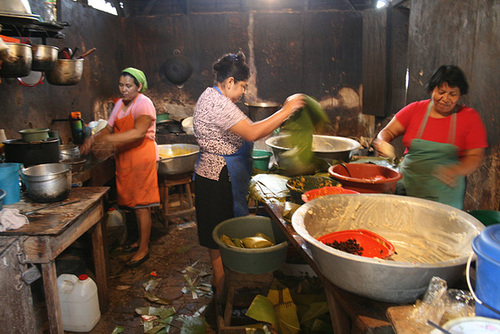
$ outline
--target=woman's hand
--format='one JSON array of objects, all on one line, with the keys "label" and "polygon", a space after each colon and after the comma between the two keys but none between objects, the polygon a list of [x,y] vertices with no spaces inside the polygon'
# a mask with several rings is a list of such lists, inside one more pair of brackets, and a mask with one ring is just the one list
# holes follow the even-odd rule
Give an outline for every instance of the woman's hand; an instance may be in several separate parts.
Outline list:
[{"label": "woman's hand", "polygon": [[304,98],[304,94],[293,94],[286,99],[282,108],[287,114],[289,116],[298,110],[299,110],[304,107],[306,103]]},{"label": "woman's hand", "polygon": [[395,150],[393,146],[389,143],[383,140],[376,138],[373,142],[372,144],[375,149],[380,156],[386,157],[391,159],[395,158]]},{"label": "woman's hand", "polygon": [[436,167],[433,173],[434,176],[447,185],[452,188],[456,187],[457,183],[457,176],[461,175],[460,171],[460,167],[457,165],[450,165],[446,166],[442,166]]},{"label": "woman's hand", "polygon": [[94,140],[93,136],[89,136],[79,148],[80,154],[83,156],[87,156],[91,151]]}]

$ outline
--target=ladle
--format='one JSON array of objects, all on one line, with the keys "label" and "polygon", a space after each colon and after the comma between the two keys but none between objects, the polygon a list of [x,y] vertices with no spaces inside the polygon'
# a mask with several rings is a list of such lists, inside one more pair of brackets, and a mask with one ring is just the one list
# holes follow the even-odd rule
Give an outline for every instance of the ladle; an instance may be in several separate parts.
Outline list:
[{"label": "ladle", "polygon": [[340,165],[344,167],[347,172],[348,176],[351,177],[352,177],[352,176],[348,168],[344,163],[340,163]]}]

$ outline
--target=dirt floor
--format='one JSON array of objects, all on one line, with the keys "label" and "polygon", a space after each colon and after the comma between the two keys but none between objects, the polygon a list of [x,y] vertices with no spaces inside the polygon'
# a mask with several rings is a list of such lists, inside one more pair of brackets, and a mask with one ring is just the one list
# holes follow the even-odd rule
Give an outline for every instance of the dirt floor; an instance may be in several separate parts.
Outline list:
[{"label": "dirt floor", "polygon": [[[150,258],[137,268],[130,269],[124,265],[131,255],[120,250],[120,244],[134,242],[137,234],[133,212],[127,214],[127,241],[122,227],[109,227],[106,232],[109,254],[107,265],[109,306],[107,310],[101,312],[101,319],[89,333],[103,334],[128,333],[126,334],[145,333],[155,325],[160,326],[149,333],[217,333],[217,314],[221,314],[220,307],[217,313],[211,287],[211,267],[208,250],[198,244],[197,230],[194,214],[190,214],[165,220],[158,208],[153,213],[153,223],[150,244]],[[57,258],[56,265],[58,274],[69,273],[77,276],[84,273],[92,277],[90,250],[91,241],[83,237]],[[266,290],[254,290],[247,294],[239,292],[235,297],[235,305],[231,319],[231,326],[247,324],[249,318],[243,315],[257,293],[264,294]],[[48,333],[42,282],[38,280],[32,287],[33,297],[38,320],[43,333]],[[238,274],[228,271],[234,282],[261,280],[270,283],[276,274],[252,275]],[[146,315],[161,311],[156,318]],[[199,331],[199,326],[203,326],[207,331]],[[174,205],[171,212],[175,212],[175,198],[173,198]],[[311,284],[315,290],[319,284]],[[323,322],[330,323],[327,317]],[[161,323],[159,317],[167,322]],[[325,294],[320,291],[315,291],[321,295]],[[325,333],[329,333],[332,329],[327,329]],[[146,314],[141,316],[138,311]]]}]

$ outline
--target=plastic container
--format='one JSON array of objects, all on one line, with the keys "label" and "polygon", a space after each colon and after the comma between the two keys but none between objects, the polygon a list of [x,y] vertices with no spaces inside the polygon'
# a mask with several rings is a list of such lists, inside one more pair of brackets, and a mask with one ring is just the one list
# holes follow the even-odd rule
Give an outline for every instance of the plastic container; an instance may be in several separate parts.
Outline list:
[{"label": "plastic container", "polygon": [[498,311],[498,313],[491,310],[484,305],[476,302],[476,315],[492,318],[500,319],[500,289],[498,284],[500,275],[500,224],[496,224],[488,227],[484,230],[473,240],[472,247],[477,256],[476,271],[476,278],[475,293],[480,301]]},{"label": "plastic container", "polygon": [[467,212],[473,216],[486,226],[489,226],[495,224],[500,224],[500,211],[486,210],[472,210]]},{"label": "plastic container", "polygon": [[92,330],[99,321],[101,316],[99,306],[97,287],[93,280],[84,274],[77,277],[71,274],[61,274],[57,280],[63,325],[64,331],[79,332],[88,332]]},{"label": "plastic container", "polygon": [[3,204],[6,205],[16,203],[20,201],[20,188],[19,171],[22,164],[16,163],[2,163],[0,166],[0,189],[3,189],[7,193],[3,200]]},{"label": "plastic container", "polygon": [[342,186],[326,186],[328,187],[324,187],[307,191],[301,196],[302,200],[306,203],[316,198],[328,195],[345,194],[360,194],[359,192],[341,187]]},{"label": "plastic container", "polygon": [[402,174],[390,168],[373,164],[350,163],[348,164],[338,164],[330,167],[328,171],[331,177],[341,183],[343,187],[362,193],[381,193],[394,194],[396,189],[397,182],[403,177]]},{"label": "plastic container", "polygon": [[301,195],[308,191],[329,186],[334,186],[341,185],[339,182],[329,177],[312,175],[304,175],[302,176],[296,176],[291,178],[287,181],[286,186],[290,193],[290,198],[291,202],[298,204],[304,204],[304,202]]},{"label": "plastic container", "polygon": [[252,154],[253,162],[253,168],[260,170],[267,171],[269,168],[270,157],[272,156],[272,152],[267,151],[263,150],[254,150]]},{"label": "plastic container", "polygon": [[126,223],[126,217],[125,213],[121,210],[112,207],[108,209],[107,214],[106,229],[113,231],[113,233],[117,238],[119,244],[123,244],[126,240],[127,236]]},{"label": "plastic container", "polygon": [[[276,224],[268,217],[256,216],[246,216],[228,219],[217,225],[213,231],[213,235],[214,241],[218,244],[221,254],[223,264],[232,270],[240,273],[257,274],[272,272],[276,270],[285,262],[288,247],[288,243],[286,237]],[[260,248],[241,248],[228,246],[220,240],[220,236],[225,235],[231,238],[242,238],[254,236],[258,232],[264,233],[274,241],[275,245],[270,247]]]},{"label": "plastic container", "polygon": [[386,240],[386,239],[375,233],[364,229],[360,229],[356,230],[347,230],[334,232],[321,236],[317,240],[324,243],[345,242],[350,239],[356,241],[363,250],[361,256],[375,258],[385,258],[394,254],[395,250],[393,244]]},{"label": "plastic container", "polygon": [[3,201],[6,195],[6,192],[4,190],[0,189],[0,211],[2,210],[3,206]]}]

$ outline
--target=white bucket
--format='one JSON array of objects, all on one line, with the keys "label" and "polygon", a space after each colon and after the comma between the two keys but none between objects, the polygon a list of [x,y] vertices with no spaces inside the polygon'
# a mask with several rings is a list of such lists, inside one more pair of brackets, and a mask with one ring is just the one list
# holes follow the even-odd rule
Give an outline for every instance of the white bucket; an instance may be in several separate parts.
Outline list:
[{"label": "white bucket", "polygon": [[127,239],[126,216],[122,210],[111,207],[107,212],[106,230],[112,230],[118,241],[120,245],[124,243]]},{"label": "white bucket", "polygon": [[93,329],[100,319],[100,311],[97,291],[97,287],[94,281],[86,275],[77,276],[69,274],[61,274],[57,280],[63,325],[64,331],[81,332],[88,332]]}]

